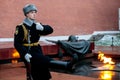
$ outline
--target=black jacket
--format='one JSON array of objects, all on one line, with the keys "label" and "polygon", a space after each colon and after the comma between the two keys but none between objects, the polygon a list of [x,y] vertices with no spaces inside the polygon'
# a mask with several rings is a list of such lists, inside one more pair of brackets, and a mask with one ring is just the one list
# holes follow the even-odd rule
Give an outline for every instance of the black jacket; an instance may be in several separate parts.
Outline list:
[{"label": "black jacket", "polygon": [[[24,43],[28,43],[28,41],[26,40],[24,40],[25,35],[23,34],[25,34],[23,29],[22,24],[20,25],[18,25],[16,26],[16,30],[14,36],[14,45],[16,49],[20,54],[22,59],[24,59],[24,56],[27,52],[28,54],[28,47],[23,46]],[[30,39],[31,43],[34,43],[39,41],[41,35],[47,35],[52,33],[53,32],[53,28],[48,25],[43,25],[44,29],[43,31],[37,30],[36,29],[36,24],[32,23],[34,24],[30,27],[25,24],[23,24],[26,28],[28,30],[30,30],[30,35],[31,35]],[[30,52],[33,57],[33,58],[39,56],[37,55],[34,56],[32,52],[36,53],[34,52],[41,54],[43,54],[41,48],[41,47],[39,44],[38,46],[32,47],[31,46],[31,51]]]},{"label": "black jacket", "polygon": [[[25,32],[22,25],[24,25],[28,31],[29,29],[30,31],[30,35],[31,35],[30,39],[31,43],[34,43],[39,41],[41,35],[47,35],[52,33],[53,31],[52,27],[51,27],[48,25],[43,25],[44,29],[43,31],[37,30],[36,29],[36,24],[32,23],[34,24],[32,26],[28,26],[25,24],[18,25],[16,26],[16,30],[14,36],[14,46],[16,50],[20,53],[21,58],[24,62],[26,65],[26,60],[24,58],[25,54],[28,53],[28,46],[24,46],[23,44],[28,43],[28,41],[25,37]],[[29,51],[29,52],[32,56],[30,63],[31,61],[31,70],[33,78],[36,79],[37,77],[37,80],[40,79],[38,80],[42,79],[47,80],[51,78],[51,75],[49,71],[49,64],[51,59],[43,55],[43,53],[40,45],[36,45],[38,46],[32,46]]]}]

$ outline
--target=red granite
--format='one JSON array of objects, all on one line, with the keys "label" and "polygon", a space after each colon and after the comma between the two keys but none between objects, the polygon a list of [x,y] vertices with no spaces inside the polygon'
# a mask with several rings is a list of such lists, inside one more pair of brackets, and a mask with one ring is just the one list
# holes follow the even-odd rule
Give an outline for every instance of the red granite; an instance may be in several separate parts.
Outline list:
[{"label": "red granite", "polygon": [[93,52],[95,54],[93,55],[98,55],[99,54],[99,50],[100,51],[106,55],[104,56],[107,56],[115,58],[119,58],[120,56],[120,46],[96,46]]},{"label": "red granite", "polygon": [[51,2],[48,0],[28,0],[30,1],[24,0],[1,0],[0,3],[1,3],[0,8],[1,13],[0,18],[1,18],[0,27],[1,27],[0,32],[1,33],[0,36],[2,38],[9,38],[13,37],[13,33],[14,35],[16,25],[21,23],[24,17],[24,15],[22,11],[23,6],[28,3],[32,3],[36,5],[38,8],[38,14],[37,20],[44,24],[48,24],[52,26],[54,29],[54,30],[53,34],[50,35],[54,36],[69,35],[73,34],[76,35],[87,34],[91,34],[95,31],[111,31],[118,30],[118,8],[120,8],[120,0],[108,0],[110,1],[102,0],[68,0],[52,0]]},{"label": "red granite", "polygon": [[[25,72],[25,68],[23,68],[24,64],[22,62],[20,63],[14,64],[8,63],[10,64],[1,64],[0,67],[0,80],[26,80]],[[99,80],[97,78],[87,77],[78,75],[74,75],[62,73],[54,72],[51,71],[52,77],[52,79],[50,80],[83,80],[81,79],[88,80]]]}]

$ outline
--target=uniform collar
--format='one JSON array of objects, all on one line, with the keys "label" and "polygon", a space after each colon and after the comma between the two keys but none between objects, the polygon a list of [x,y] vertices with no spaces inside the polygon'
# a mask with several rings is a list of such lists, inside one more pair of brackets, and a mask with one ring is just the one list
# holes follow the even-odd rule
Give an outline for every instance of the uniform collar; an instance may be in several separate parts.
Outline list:
[{"label": "uniform collar", "polygon": [[24,23],[29,26],[32,26],[33,23],[35,23],[35,21],[28,18],[26,18],[23,20],[23,24]]}]

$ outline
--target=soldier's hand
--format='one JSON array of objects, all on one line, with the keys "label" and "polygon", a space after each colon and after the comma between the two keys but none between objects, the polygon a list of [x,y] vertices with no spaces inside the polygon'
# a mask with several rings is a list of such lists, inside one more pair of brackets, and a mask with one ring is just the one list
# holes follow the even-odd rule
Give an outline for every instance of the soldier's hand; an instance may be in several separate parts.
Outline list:
[{"label": "soldier's hand", "polygon": [[36,23],[36,29],[39,30],[43,31],[44,27],[39,23]]},{"label": "soldier's hand", "polygon": [[25,60],[28,62],[30,62],[30,58],[32,58],[31,54],[27,53],[25,56]]}]

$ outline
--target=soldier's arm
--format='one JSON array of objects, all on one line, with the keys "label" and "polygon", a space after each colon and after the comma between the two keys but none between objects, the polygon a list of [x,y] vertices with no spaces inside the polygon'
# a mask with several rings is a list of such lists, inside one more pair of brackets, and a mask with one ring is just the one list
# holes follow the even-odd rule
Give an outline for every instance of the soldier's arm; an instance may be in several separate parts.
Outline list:
[{"label": "soldier's arm", "polygon": [[47,35],[53,33],[53,28],[51,26],[47,25],[42,25],[44,29],[41,31],[40,32],[41,35]]},{"label": "soldier's arm", "polygon": [[14,35],[14,46],[16,50],[20,53],[21,57],[25,57],[24,56],[27,52],[27,50],[23,45],[24,32],[23,31],[22,26],[16,26],[16,29]]}]

